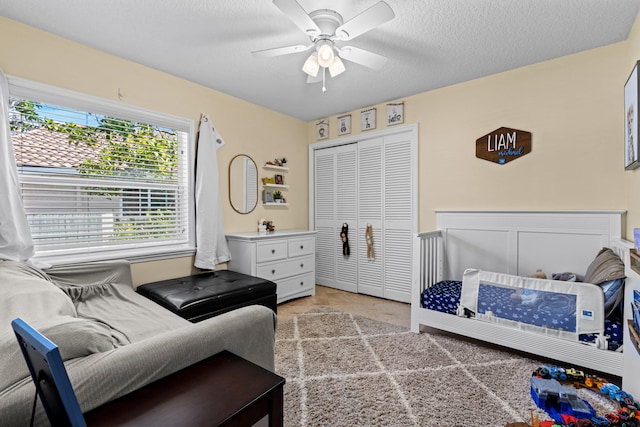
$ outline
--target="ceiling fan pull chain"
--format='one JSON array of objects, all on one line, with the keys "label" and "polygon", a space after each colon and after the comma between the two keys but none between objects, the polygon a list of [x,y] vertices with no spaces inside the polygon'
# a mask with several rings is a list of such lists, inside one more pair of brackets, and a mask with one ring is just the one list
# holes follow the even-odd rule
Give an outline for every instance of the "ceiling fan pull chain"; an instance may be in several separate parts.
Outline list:
[{"label": "ceiling fan pull chain", "polygon": [[323,83],[322,92],[325,93],[326,91],[325,81],[326,79],[326,68],[324,67],[322,68],[323,72]]}]

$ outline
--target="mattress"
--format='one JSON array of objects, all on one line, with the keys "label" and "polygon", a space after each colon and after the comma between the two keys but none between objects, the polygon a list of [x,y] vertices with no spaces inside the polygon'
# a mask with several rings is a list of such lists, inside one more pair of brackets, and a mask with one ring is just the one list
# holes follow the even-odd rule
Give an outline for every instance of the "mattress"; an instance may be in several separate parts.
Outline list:
[{"label": "mattress", "polygon": [[[571,310],[572,301],[568,299],[549,300],[546,310],[536,311],[521,305],[514,306],[510,304],[502,304],[511,298],[510,291],[493,287],[487,287],[482,291],[487,293],[483,299],[484,303],[478,308],[481,312],[500,310],[504,310],[504,307],[512,306],[513,310],[501,314],[512,319],[536,325],[549,325],[566,330],[575,330],[575,317],[560,314]],[[461,295],[462,282],[445,280],[427,288],[421,293],[421,307],[440,312],[456,315]],[[608,350],[617,350],[622,344],[623,330],[621,321],[614,316],[605,320],[605,335],[609,336]],[[594,342],[596,338],[595,334],[580,334],[579,339],[584,342]]]}]

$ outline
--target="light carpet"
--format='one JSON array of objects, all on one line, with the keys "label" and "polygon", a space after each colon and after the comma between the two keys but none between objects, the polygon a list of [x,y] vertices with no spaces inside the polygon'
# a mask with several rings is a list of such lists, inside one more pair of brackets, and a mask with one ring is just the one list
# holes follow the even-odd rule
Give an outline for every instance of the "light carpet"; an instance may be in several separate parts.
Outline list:
[{"label": "light carpet", "polygon": [[[544,420],[549,418],[536,407],[530,396],[529,379],[531,374],[541,363],[515,354],[442,334],[412,333],[406,328],[323,307],[300,315],[279,325],[276,336],[276,372],[286,378],[284,401],[285,426],[415,426],[436,427],[502,426],[510,422],[530,420],[530,409]],[[597,400],[594,406],[608,411],[612,405],[604,399]]]}]

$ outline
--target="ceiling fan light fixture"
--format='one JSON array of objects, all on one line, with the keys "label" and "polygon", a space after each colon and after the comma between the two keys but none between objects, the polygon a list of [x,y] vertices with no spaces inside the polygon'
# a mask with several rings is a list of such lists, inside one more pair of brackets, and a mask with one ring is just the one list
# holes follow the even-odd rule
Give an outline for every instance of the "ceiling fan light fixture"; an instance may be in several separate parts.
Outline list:
[{"label": "ceiling fan light fixture", "polygon": [[375,70],[381,69],[387,60],[384,56],[362,49],[350,46],[340,47],[334,43],[353,39],[393,19],[395,15],[390,6],[383,0],[378,0],[375,4],[346,22],[337,11],[329,9],[318,9],[308,13],[302,6],[299,0],[272,0],[274,5],[279,9],[301,30],[310,38],[311,44],[271,48],[252,52],[254,56],[264,58],[289,54],[306,51],[315,48],[315,52],[310,55],[303,64],[302,71],[308,75],[307,82],[312,83],[319,81],[318,74],[322,70],[323,93],[327,91],[325,85],[327,70],[332,78],[346,72],[343,60],[353,62]]},{"label": "ceiling fan light fixture", "polygon": [[316,77],[318,73],[320,66],[320,65],[317,58],[315,54],[311,54],[307,59],[303,65],[302,70],[307,74],[312,77]]},{"label": "ceiling fan light fixture", "polygon": [[319,44],[318,51],[317,50],[318,57],[318,61],[319,65],[325,68],[329,67],[333,64],[335,57],[334,50],[330,43],[325,41]]},{"label": "ceiling fan light fixture", "polygon": [[340,58],[336,56],[333,63],[329,66],[329,72],[331,76],[331,77],[335,77],[340,74],[344,72],[346,70],[344,64],[340,59]]}]

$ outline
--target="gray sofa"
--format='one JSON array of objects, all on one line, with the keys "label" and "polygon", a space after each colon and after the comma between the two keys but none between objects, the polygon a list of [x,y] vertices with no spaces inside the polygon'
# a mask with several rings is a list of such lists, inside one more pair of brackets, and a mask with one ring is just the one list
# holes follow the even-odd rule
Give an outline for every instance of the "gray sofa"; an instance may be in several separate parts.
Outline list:
[{"label": "gray sofa", "polygon": [[[249,306],[193,324],[181,318],[135,292],[132,285],[129,263],[122,261],[88,263],[74,266],[55,267],[44,272],[27,264],[10,261],[0,261],[0,426],[28,426],[35,391],[10,323],[14,318],[21,317],[58,345],[80,405],[85,412],[167,375],[226,349],[269,370],[274,370],[275,315],[270,309],[260,306]],[[48,425],[40,403],[35,425]]]}]

